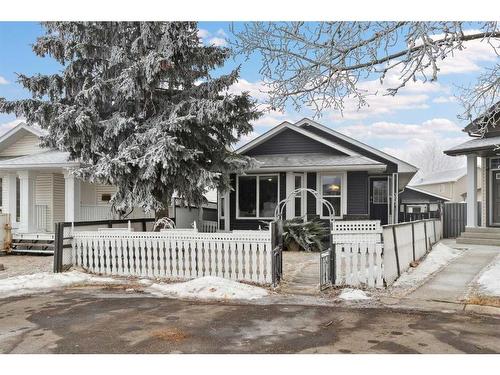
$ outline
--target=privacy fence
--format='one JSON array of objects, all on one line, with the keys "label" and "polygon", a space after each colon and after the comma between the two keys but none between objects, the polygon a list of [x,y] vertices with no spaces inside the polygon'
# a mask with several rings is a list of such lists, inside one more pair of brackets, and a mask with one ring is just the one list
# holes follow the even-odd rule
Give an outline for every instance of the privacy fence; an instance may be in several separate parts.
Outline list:
[{"label": "privacy fence", "polygon": [[425,220],[403,223],[381,227],[379,222],[374,221],[358,222],[344,222],[344,227],[334,229],[332,233],[334,248],[334,273],[333,284],[340,286],[344,285],[355,286],[381,287],[392,284],[400,275],[410,267],[410,263],[423,257],[431,248],[433,244],[442,238],[442,225],[440,219],[429,219]]},{"label": "privacy fence", "polygon": [[71,247],[67,247],[65,251],[70,253],[70,264],[81,267],[89,272],[105,275],[130,276],[181,279],[189,279],[206,276],[216,276],[236,280],[264,284],[271,284],[273,280],[273,262],[270,231],[240,231],[236,233],[201,233],[194,230],[167,230],[159,232],[107,231],[74,231],[70,241]]},{"label": "privacy fence", "polygon": [[[467,222],[467,202],[462,202],[456,203],[445,203],[443,209],[443,238],[454,238],[459,237],[461,233],[465,231],[465,227]],[[477,221],[479,225],[481,225],[482,217],[482,209],[481,202],[478,202],[478,216]]]}]

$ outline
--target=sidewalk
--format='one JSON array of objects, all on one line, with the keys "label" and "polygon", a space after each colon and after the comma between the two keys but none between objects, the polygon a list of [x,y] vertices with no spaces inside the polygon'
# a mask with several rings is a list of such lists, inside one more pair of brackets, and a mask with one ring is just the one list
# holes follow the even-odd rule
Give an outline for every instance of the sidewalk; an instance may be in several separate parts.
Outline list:
[{"label": "sidewalk", "polygon": [[463,310],[465,306],[467,294],[471,285],[477,276],[500,252],[499,247],[476,245],[460,245],[455,246],[468,249],[463,254],[452,261],[440,271],[415,290],[404,297],[399,303],[403,307],[417,307],[458,310]]}]

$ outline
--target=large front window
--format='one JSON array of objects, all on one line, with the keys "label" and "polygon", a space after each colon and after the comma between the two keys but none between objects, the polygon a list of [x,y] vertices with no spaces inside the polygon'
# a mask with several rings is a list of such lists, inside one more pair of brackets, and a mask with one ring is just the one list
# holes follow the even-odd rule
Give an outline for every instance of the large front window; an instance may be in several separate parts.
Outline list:
[{"label": "large front window", "polygon": [[[335,174],[323,174],[320,178],[320,182],[321,192],[322,198],[331,203],[335,211],[335,216],[341,216],[341,207],[342,185],[342,176]],[[321,212],[323,217],[329,217],[329,211],[326,205],[322,204]]]},{"label": "large front window", "polygon": [[279,175],[260,175],[258,176],[238,176],[238,188],[237,192],[238,196],[238,218],[270,218],[274,217],[275,208],[278,203],[279,183]]}]

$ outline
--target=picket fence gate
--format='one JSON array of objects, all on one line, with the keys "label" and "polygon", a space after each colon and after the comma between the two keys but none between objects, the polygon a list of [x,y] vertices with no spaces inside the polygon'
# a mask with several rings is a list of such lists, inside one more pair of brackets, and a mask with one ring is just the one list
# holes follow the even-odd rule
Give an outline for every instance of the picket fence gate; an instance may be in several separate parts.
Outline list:
[{"label": "picket fence gate", "polygon": [[358,242],[356,243],[347,243],[335,244],[335,284],[340,285],[359,286],[362,284],[371,287],[384,287],[383,276],[383,270],[382,247],[382,243]]},{"label": "picket fence gate", "polygon": [[245,281],[269,285],[272,281],[272,251],[270,231],[248,231],[244,233],[202,233],[190,231],[139,232],[84,231],[73,233],[72,248],[73,263],[93,273],[108,275],[185,279],[207,276],[216,276],[241,281]]}]

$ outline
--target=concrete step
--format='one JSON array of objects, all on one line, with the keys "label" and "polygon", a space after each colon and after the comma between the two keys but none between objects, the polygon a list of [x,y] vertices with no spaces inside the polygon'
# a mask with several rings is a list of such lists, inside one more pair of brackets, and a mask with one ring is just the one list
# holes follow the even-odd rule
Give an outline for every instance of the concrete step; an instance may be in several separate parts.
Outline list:
[{"label": "concrete step", "polygon": [[500,233],[492,232],[467,232],[467,231],[462,233],[460,237],[465,238],[474,238],[487,239],[491,239],[500,240]]},{"label": "concrete step", "polygon": [[459,238],[456,239],[456,243],[467,244],[485,245],[490,246],[498,246],[500,252],[500,239],[478,238],[457,237]]},{"label": "concrete step", "polygon": [[465,228],[465,232],[470,233],[496,233],[500,234],[500,227],[477,227],[473,228],[467,227]]}]

